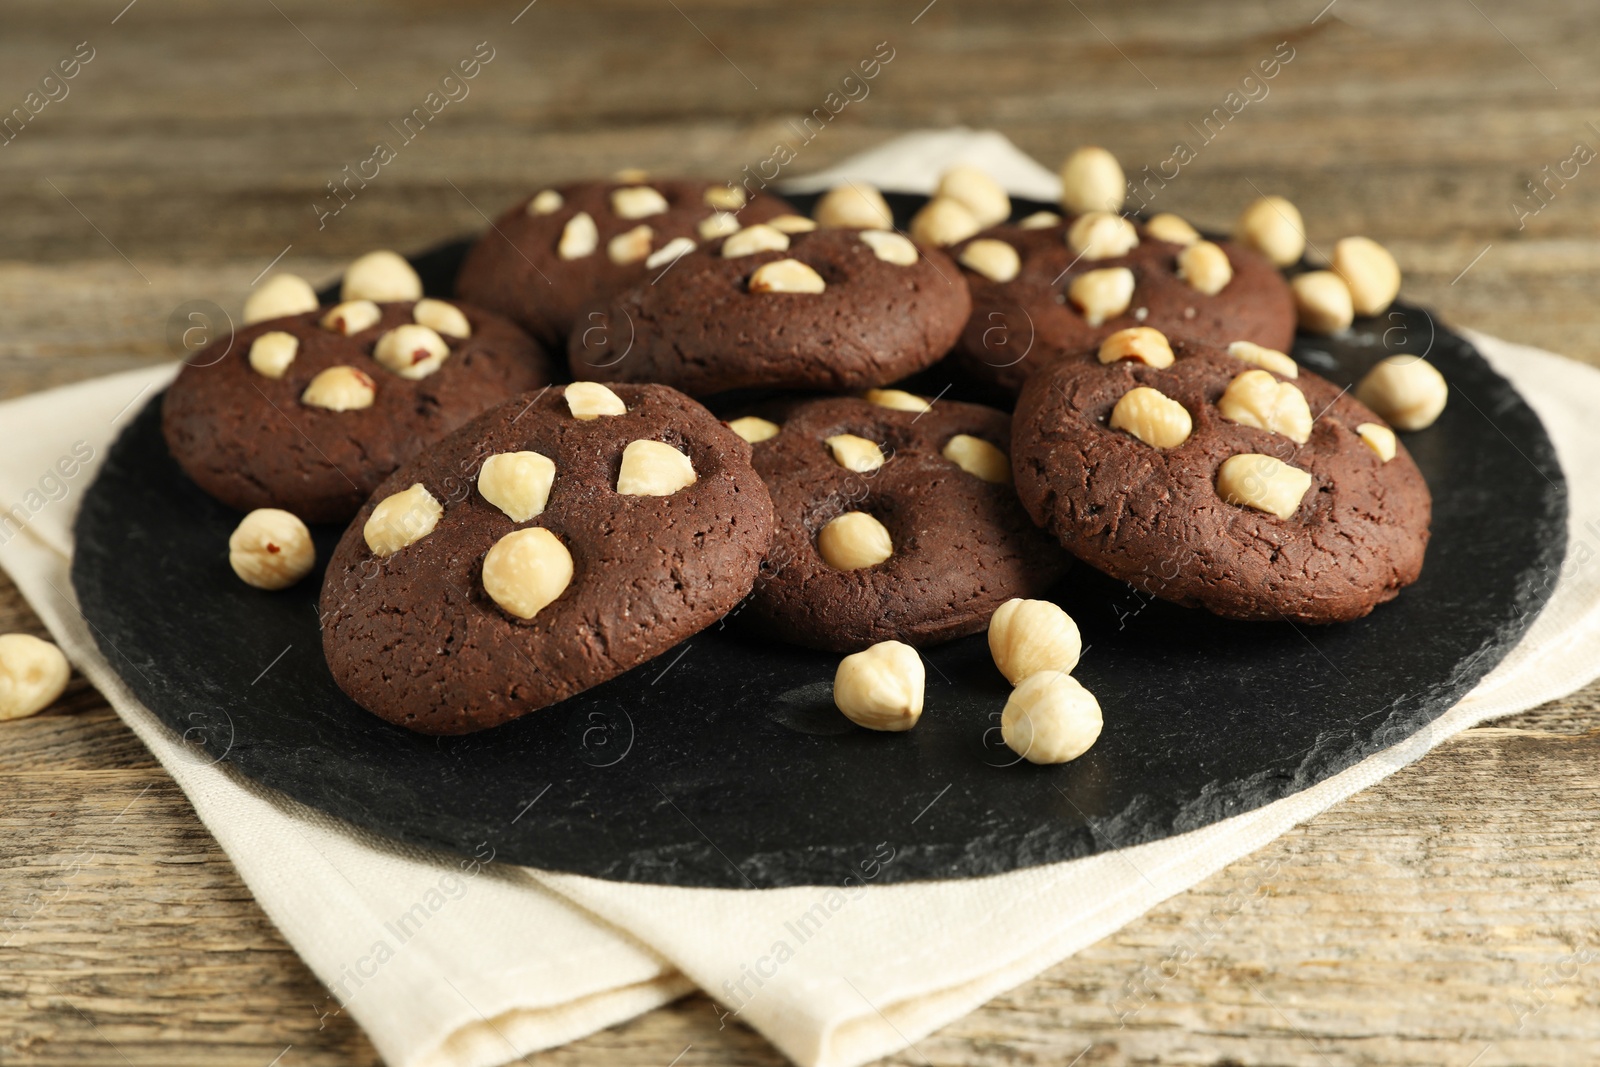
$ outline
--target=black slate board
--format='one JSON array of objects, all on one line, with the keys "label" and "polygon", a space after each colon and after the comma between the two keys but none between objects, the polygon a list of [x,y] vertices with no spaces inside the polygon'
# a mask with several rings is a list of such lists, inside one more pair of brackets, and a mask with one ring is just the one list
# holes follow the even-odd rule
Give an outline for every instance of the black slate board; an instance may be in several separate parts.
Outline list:
[{"label": "black slate board", "polygon": [[[379,834],[448,851],[619,880],[733,888],[836,883],[870,869],[880,883],[991,874],[1154,840],[1239,814],[1303,789],[1406,737],[1448,709],[1506,654],[1545,604],[1565,550],[1566,484],[1539,419],[1468,343],[1403,304],[1342,339],[1301,338],[1297,359],[1342,385],[1393,352],[1426,353],[1451,383],[1452,401],[1434,428],[1404,438],[1434,491],[1433,537],[1421,581],[1367,619],[1328,628],[1236,623],[1169,606],[1079,565],[1054,594],[1080,624],[1087,649],[1076,675],[1100,698],[1107,724],[1099,743],[1080,761],[1046,769],[1019,762],[999,739],[998,718],[1008,691],[978,635],[929,652],[927,711],[914,732],[878,735],[852,726],[832,709],[829,689],[837,657],[746,638],[735,616],[638,669],[565,703],[486,733],[454,739],[415,736],[366,714],[335,687],[320,653],[315,577],[284,593],[264,594],[240,584],[226,562],[226,539],[239,518],[191,485],[165,453],[156,398],[122,434],[81,506],[72,581],[102,650],[140,699],[209,760],[225,760],[250,777]],[[457,242],[416,259],[431,292],[444,296],[466,244]],[[938,367],[920,377],[923,391],[939,392],[954,376]],[[341,531],[315,530],[322,561]],[[978,398],[973,383],[957,381],[947,396]],[[918,201],[893,197],[900,213]]]}]

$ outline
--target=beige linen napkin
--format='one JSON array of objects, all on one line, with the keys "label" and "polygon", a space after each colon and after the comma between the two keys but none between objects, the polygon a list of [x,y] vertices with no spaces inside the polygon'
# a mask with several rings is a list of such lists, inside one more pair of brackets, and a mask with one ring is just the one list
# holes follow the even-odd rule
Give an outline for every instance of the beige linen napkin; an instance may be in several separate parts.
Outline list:
[{"label": "beige linen napkin", "polygon": [[[1308,790],[1248,814],[1164,841],[991,878],[934,883],[732,891],[632,885],[428,854],[368,837],[204,761],[133,698],[98,651],[71,597],[67,576],[72,514],[93,469],[63,479],[57,460],[92,447],[95,467],[120,426],[170,377],[171,368],[137,371],[0,404],[0,507],[22,501],[28,532],[0,540],[0,560],[79,669],[96,685],[179,783],[270,916],[331,991],[322,1011],[350,1011],[394,1067],[491,1065],[589,1033],[701,986],[800,1064],[846,1067],[895,1051],[1081,948],[1329,806],[1388,775],[1469,725],[1537,705],[1581,686],[1600,672],[1600,567],[1591,566],[1600,516],[1600,440],[1588,423],[1600,403],[1600,372],[1545,352],[1474,335],[1472,340],[1535,406],[1556,444],[1571,489],[1571,549],[1549,605],[1517,649],[1462,702],[1417,735]],[[1035,187],[1049,174],[1012,150]],[[944,151],[970,142],[940,131]],[[1008,166],[991,165],[998,177],[1011,182]]]}]

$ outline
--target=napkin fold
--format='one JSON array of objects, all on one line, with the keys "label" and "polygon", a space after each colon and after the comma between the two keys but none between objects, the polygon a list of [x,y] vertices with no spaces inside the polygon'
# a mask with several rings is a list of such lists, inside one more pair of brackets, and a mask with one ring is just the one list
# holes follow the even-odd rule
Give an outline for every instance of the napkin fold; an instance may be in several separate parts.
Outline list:
[{"label": "napkin fold", "polygon": [[[0,404],[0,509],[0,561],[64,650],[179,783],[265,910],[329,990],[319,1014],[351,1013],[392,1067],[486,1067],[571,1040],[658,1006],[699,985],[718,1001],[723,1018],[752,1025],[799,1065],[849,1067],[897,1051],[1124,924],[1347,796],[1387,776],[1466,727],[1562,696],[1600,675],[1600,567],[1591,566],[1600,532],[1600,438],[1587,423],[1600,404],[1600,372],[1552,354],[1474,334],[1469,337],[1542,417],[1570,481],[1570,548],[1548,605],[1518,647],[1457,706],[1408,739],[1307,790],[1247,814],[1162,841],[988,878],[890,885],[814,886],[749,892],[618,883],[508,865],[483,846],[469,858],[433,854],[373,837],[244,779],[162,725],[125,687],[76,607],[68,577],[74,509],[116,433],[172,376],[172,367],[137,370]],[[981,164],[1016,193],[1050,198],[1049,174],[994,133],[939,131],[907,137],[835,172],[885,187],[917,191],[896,160],[911,159],[924,191],[930,174],[959,159]],[[893,862],[890,850],[861,858],[863,864]]]}]

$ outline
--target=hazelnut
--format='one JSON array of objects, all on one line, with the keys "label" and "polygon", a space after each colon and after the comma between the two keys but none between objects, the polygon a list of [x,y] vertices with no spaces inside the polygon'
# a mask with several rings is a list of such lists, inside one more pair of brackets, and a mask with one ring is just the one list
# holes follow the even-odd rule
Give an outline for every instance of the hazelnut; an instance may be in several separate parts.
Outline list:
[{"label": "hazelnut", "polygon": [[1093,695],[1071,676],[1057,670],[1044,670],[1026,677],[1016,686],[1001,713],[1001,732],[1006,744],[1023,758],[1034,764],[1056,764],[1068,762],[1081,756],[1091,748],[1100,735],[1103,725],[1102,710]]},{"label": "hazelnut", "polygon": [[873,186],[859,182],[847,182],[828,191],[818,202],[813,213],[816,220],[823,228],[890,228],[894,225],[892,213],[881,193]]},{"label": "hazelnut", "polygon": [[1401,353],[1382,360],[1365,375],[1355,389],[1356,398],[1393,426],[1403,431],[1417,431],[1431,426],[1443,411],[1448,397],[1448,388],[1444,378],[1434,366],[1419,356]]},{"label": "hazelnut", "polygon": [[973,241],[965,247],[959,257],[960,264],[997,283],[1006,283],[1015,278],[1020,271],[1020,256],[1014,247],[1005,241],[984,238]]},{"label": "hazelnut", "polygon": [[1364,423],[1357,426],[1355,432],[1378,456],[1381,462],[1386,463],[1396,455],[1396,438],[1393,430],[1388,427],[1373,423]]},{"label": "hazelnut", "polygon": [[554,461],[532,450],[493,454],[486,459],[480,469],[476,482],[478,491],[485,501],[497,508],[514,522],[523,523],[542,513],[546,506],[556,473]]},{"label": "hazelnut", "polygon": [[1113,409],[1109,422],[1110,428],[1125,431],[1147,444],[1159,449],[1171,449],[1183,444],[1192,433],[1192,417],[1183,405],[1169,398],[1154,388],[1139,386],[1130,390],[1121,397]]},{"label": "hazelnut", "polygon": [[362,299],[340,303],[329,309],[321,318],[321,325],[325,328],[346,336],[351,336],[364,331],[377,324],[382,317],[381,309],[373,301]]},{"label": "hazelnut", "polygon": [[1319,270],[1298,274],[1291,281],[1299,325],[1311,333],[1330,335],[1347,329],[1353,321],[1353,306],[1350,291],[1341,277],[1331,271]]},{"label": "hazelnut", "polygon": [[1049,228],[1061,223],[1063,217],[1054,212],[1046,211],[1037,211],[1023,218],[1018,224],[1021,229],[1028,230]]},{"label": "hazelnut", "polygon": [[319,303],[315,292],[309,283],[297,275],[285,273],[274,275],[251,294],[245,304],[242,322],[246,325],[317,310]]},{"label": "hazelnut", "polygon": [[470,324],[466,316],[459,307],[441,300],[427,298],[417,302],[413,308],[413,321],[420,325],[430,328],[440,335],[462,339],[469,338],[471,334]]},{"label": "hazelnut", "polygon": [[564,202],[563,195],[553,189],[544,189],[531,198],[527,206],[527,214],[536,216],[552,214],[561,208]]},{"label": "hazelnut", "polygon": [[1131,302],[1135,287],[1135,276],[1127,267],[1090,270],[1073,279],[1068,288],[1068,297],[1080,311],[1089,325],[1097,326],[1126,312]]},{"label": "hazelnut", "polygon": [[1298,378],[1298,366],[1293,359],[1284,353],[1249,341],[1237,341],[1229,344],[1227,348],[1229,355],[1244,362],[1249,363],[1288,378]]},{"label": "hazelnut", "polygon": [[698,224],[697,231],[701,238],[707,240],[730,235],[736,233],[741,229],[741,225],[735,215],[725,212],[717,212],[707,217]]},{"label": "hazelnut", "polygon": [[623,167],[613,171],[612,180],[629,185],[637,185],[649,179],[649,170],[639,167]]},{"label": "hazelnut", "polygon": [[728,423],[729,428],[746,441],[752,444],[767,440],[777,435],[780,431],[780,425],[756,416],[746,416],[735,419]]},{"label": "hazelnut", "polygon": [[564,396],[572,414],[577,419],[586,421],[605,416],[625,415],[627,408],[622,399],[605,385],[594,382],[579,381],[567,385],[564,390]]},{"label": "hazelnut", "polygon": [[1077,149],[1064,161],[1059,171],[1061,182],[1061,202],[1068,212],[1075,214],[1092,211],[1119,211],[1125,200],[1127,183],[1123,171],[1114,155],[1105,149],[1094,146],[1085,146]]},{"label": "hazelnut", "polygon": [[818,223],[806,217],[794,214],[785,214],[768,219],[765,224],[785,234],[793,234],[809,232],[818,229]]},{"label": "hazelnut", "polygon": [[740,230],[728,238],[721,247],[721,255],[725,258],[736,258],[767,251],[786,251],[790,246],[789,236],[765,224],[756,224]]},{"label": "hazelnut", "polygon": [[702,199],[705,205],[720,211],[733,212],[744,208],[747,199],[745,190],[741,187],[730,184],[722,186],[713,186],[706,189]]},{"label": "hazelnut", "polygon": [[1300,444],[1306,443],[1310,435],[1313,419],[1304,394],[1293,383],[1280,381],[1267,371],[1258,369],[1244,372],[1234,378],[1217,402],[1218,411],[1224,419],[1237,424],[1280,434]]},{"label": "hazelnut", "polygon": [[979,168],[963,164],[952,167],[944,172],[935,191],[935,196],[953,199],[965,206],[981,227],[985,228],[1005,221],[1011,214],[1011,204],[1009,196],[1003,187],[988,174]]},{"label": "hazelnut", "polygon": [[1357,236],[1340,239],[1335,245],[1330,268],[1345,281],[1350,291],[1355,313],[1366,316],[1378,315],[1388,308],[1399,293],[1401,278],[1400,270],[1392,254],[1380,244],[1368,238]]},{"label": "hazelnut", "polygon": [[940,197],[930,200],[911,220],[910,231],[913,238],[928,245],[945,246],[963,241],[977,233],[982,227],[965,205],[953,199]]},{"label": "hazelnut", "polygon": [[432,533],[443,514],[443,507],[422,483],[415,483],[407,489],[387,496],[376,505],[363,527],[363,537],[370,550],[379,557],[386,558]]},{"label": "hazelnut", "polygon": [[437,372],[450,354],[449,346],[437,332],[426,326],[407,323],[385,333],[378,340],[373,353],[374,359],[385,368],[407,380],[419,380]]},{"label": "hazelnut", "polygon": [[869,472],[881,468],[885,461],[880,445],[872,441],[852,434],[840,434],[826,438],[825,443],[830,450],[836,463],[849,470],[860,473]]},{"label": "hazelnut", "polygon": [[925,667],[915,648],[898,641],[884,641],[841,659],[833,684],[833,699],[840,711],[853,722],[868,729],[883,731],[905,731],[915,726],[923,710],[925,685]]},{"label": "hazelnut", "polygon": [[423,289],[420,277],[408,262],[395,251],[377,250],[359,257],[346,269],[341,286],[341,301],[366,300],[381,302],[416,300],[422,297]]},{"label": "hazelnut", "polygon": [[1157,369],[1163,369],[1172,365],[1175,357],[1168,338],[1158,329],[1140,326],[1121,329],[1108,336],[1098,349],[1098,361],[1103,364],[1109,364],[1124,360],[1137,361]]},{"label": "hazelnut", "polygon": [[624,449],[615,490],[622,495],[669,496],[695,483],[696,475],[690,458],[672,445],[656,440],[641,439],[630,442]]},{"label": "hazelnut", "polygon": [[991,617],[987,631],[989,647],[996,665],[1011,684],[1015,685],[1040,671],[1071,672],[1078,663],[1082,648],[1080,632],[1073,619],[1060,607],[1048,601],[1013,598],[1000,606]]},{"label": "hazelnut", "polygon": [[756,269],[751,276],[748,285],[749,291],[753,293],[793,293],[818,294],[825,291],[826,285],[822,277],[810,266],[794,259],[784,259],[766,263]]},{"label": "hazelnut", "polygon": [[1231,456],[1220,465],[1216,479],[1216,487],[1220,496],[1230,504],[1243,505],[1286,519],[1294,516],[1312,481],[1311,474],[1266,455],[1245,453]]},{"label": "hazelnut", "polygon": [[988,441],[966,434],[955,434],[945,445],[941,451],[942,456],[954,463],[964,471],[984,481],[997,484],[1010,484],[1012,479],[1010,462],[1005,452]]},{"label": "hazelnut", "polygon": [[521,619],[530,619],[564,592],[571,582],[574,573],[573,560],[567,548],[553,533],[541,526],[510,531],[485,554],[481,572],[485,592],[506,612]]},{"label": "hazelnut", "polygon": [[610,239],[607,245],[607,255],[612,262],[619,265],[627,265],[647,258],[651,250],[653,238],[653,229],[644,223]]},{"label": "hazelnut", "polygon": [[895,410],[915,412],[926,412],[931,410],[932,406],[926,399],[902,390],[892,389],[869,389],[864,394],[864,398],[873,405]]},{"label": "hazelnut", "polygon": [[0,721],[24,718],[42,711],[57,700],[65,690],[71,671],[68,661],[57,646],[28,634],[13,633],[0,636]]},{"label": "hazelnut", "polygon": [[1083,260],[1097,260],[1124,256],[1139,244],[1137,230],[1130,221],[1118,215],[1107,212],[1090,212],[1076,218],[1067,229],[1066,240],[1070,248]]},{"label": "hazelnut", "polygon": [[1180,216],[1170,213],[1159,213],[1146,221],[1145,228],[1147,235],[1163,241],[1184,246],[1191,245],[1201,240],[1201,235],[1193,226]]},{"label": "hazelnut", "polygon": [[859,232],[858,237],[870,247],[877,258],[896,265],[909,266],[916,264],[920,254],[912,241],[900,234],[891,231],[878,229],[864,229]]},{"label": "hazelnut", "polygon": [[294,335],[280,331],[272,331],[260,335],[252,342],[248,356],[250,367],[259,374],[270,379],[281,379],[298,354],[299,341]]},{"label": "hazelnut", "polygon": [[290,512],[273,508],[251,510],[228,538],[229,562],[236,575],[249,585],[262,590],[280,590],[298,583],[312,570],[316,559],[315,547],[306,525]]},{"label": "hazelnut", "polygon": [[364,409],[373,405],[375,398],[375,383],[371,376],[356,368],[345,365],[337,365],[324,370],[315,375],[301,395],[301,402],[306,405],[338,412]]},{"label": "hazelnut", "polygon": [[613,210],[619,217],[628,220],[644,218],[668,211],[668,202],[660,192],[647,186],[634,186],[613,190],[610,197]]},{"label": "hazelnut", "polygon": [[1254,201],[1245,208],[1235,224],[1234,236],[1241,243],[1261,253],[1279,267],[1289,266],[1299,261],[1306,247],[1306,238],[1303,220],[1299,211],[1291,202],[1281,196],[1265,196]]},{"label": "hazelnut", "polygon": [[875,517],[863,512],[847,512],[831,520],[819,531],[817,546],[820,555],[829,566],[839,570],[852,570],[874,566],[890,558],[893,553],[892,540],[888,531]]},{"label": "hazelnut", "polygon": [[654,269],[673,262],[695,249],[696,244],[692,239],[685,237],[677,237],[669,241],[653,253],[648,256],[645,262],[646,269]]},{"label": "hazelnut", "polygon": [[1221,292],[1233,278],[1232,265],[1223,249],[1213,242],[1201,240],[1185,248],[1177,257],[1178,276],[1187,282],[1190,287],[1203,294],[1213,296]]},{"label": "hazelnut", "polygon": [[586,212],[579,212],[566,222],[558,242],[558,255],[563,260],[572,260],[586,257],[595,252],[598,246],[598,229],[592,217]]}]

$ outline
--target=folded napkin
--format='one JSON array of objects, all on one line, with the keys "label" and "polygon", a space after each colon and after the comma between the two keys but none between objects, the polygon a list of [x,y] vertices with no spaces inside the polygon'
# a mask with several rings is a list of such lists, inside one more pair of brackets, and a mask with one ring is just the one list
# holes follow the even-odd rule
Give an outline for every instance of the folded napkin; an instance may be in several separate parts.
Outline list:
[{"label": "folded napkin", "polygon": [[[351,1013],[393,1067],[484,1067],[574,1039],[666,1002],[698,985],[799,1064],[847,1067],[892,1053],[1125,924],[1160,902],[1485,719],[1521,711],[1579,688],[1600,672],[1600,569],[1582,566],[1594,553],[1588,526],[1600,511],[1600,438],[1589,425],[1600,406],[1600,372],[1549,353],[1473,334],[1470,338],[1540,413],[1571,482],[1571,550],[1549,604],[1519,646],[1462,702],[1419,733],[1314,787],[1248,814],[1163,841],[998,876],[949,882],[739,891],[626,884],[510,866],[485,853],[471,859],[427,853],[373,837],[249,782],[171,732],[133,698],[95,645],[69,586],[70,530],[77,501],[122,424],[172,377],[172,367],[139,370],[0,404],[0,502],[17,502],[24,533],[0,524],[0,561],[71,659],[172,773],[272,920],[330,990],[323,1011]],[[1015,190],[1036,195],[1049,174],[1011,148],[972,156],[972,138],[941,131],[929,139],[903,138],[885,158],[914,154],[923,173],[960,157],[979,162]],[[897,183],[858,169],[853,176],[890,188]],[[94,453],[81,470],[57,460]]]}]

